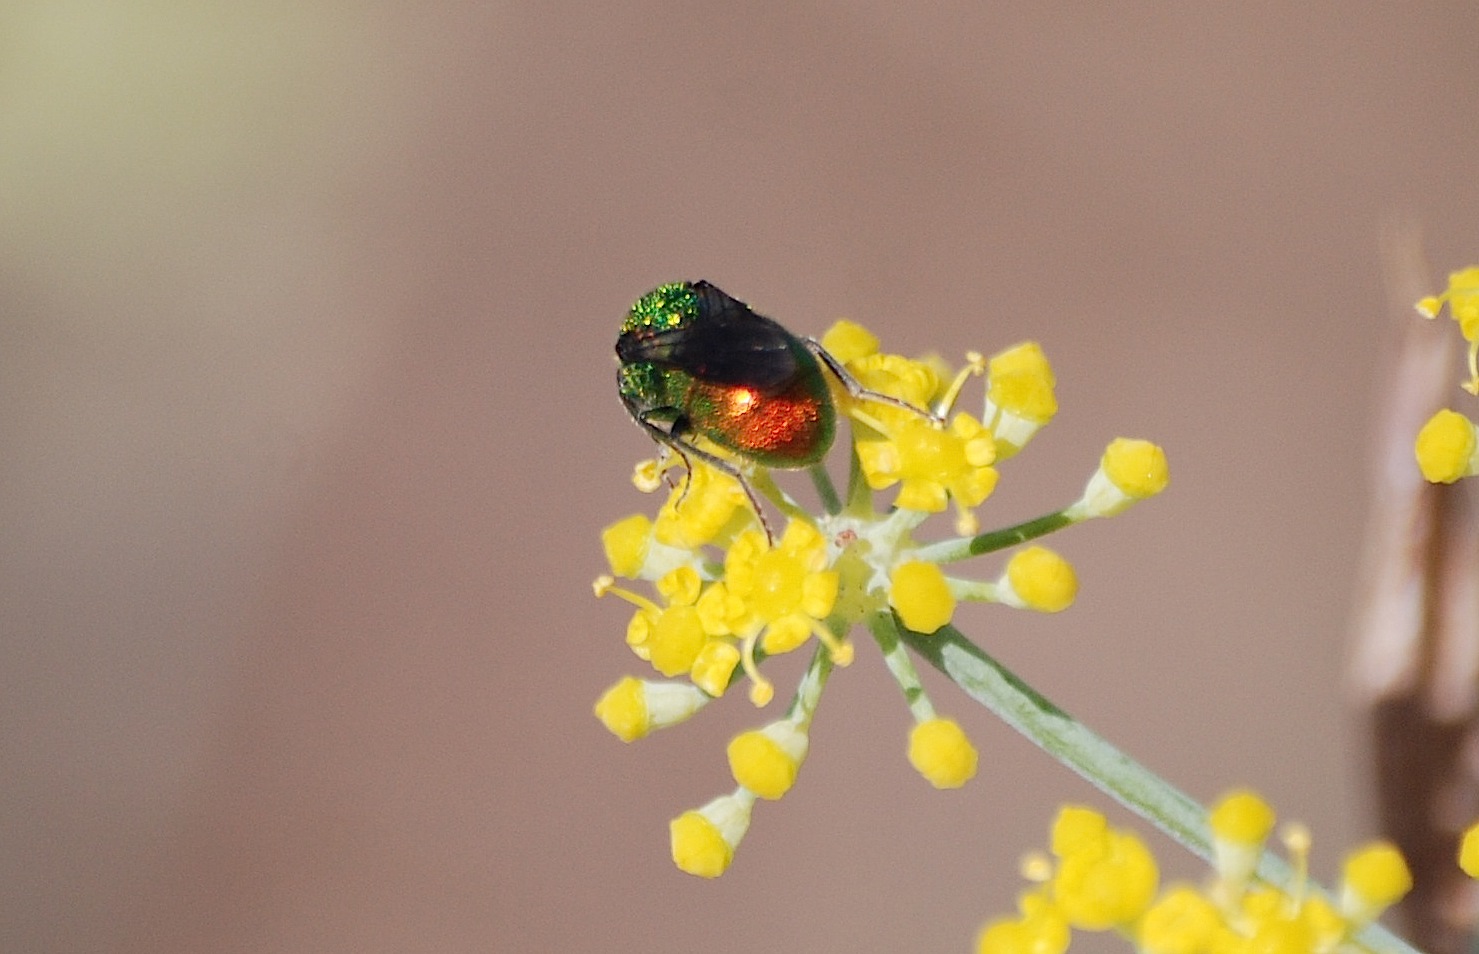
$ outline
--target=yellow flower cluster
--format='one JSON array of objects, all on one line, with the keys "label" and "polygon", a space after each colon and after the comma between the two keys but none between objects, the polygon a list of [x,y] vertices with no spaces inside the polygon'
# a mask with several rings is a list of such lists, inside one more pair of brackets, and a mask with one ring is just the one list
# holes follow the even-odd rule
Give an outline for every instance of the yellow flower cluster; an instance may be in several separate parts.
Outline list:
[{"label": "yellow flower cluster", "polygon": [[[1424,479],[1434,483],[1451,483],[1479,472],[1479,426],[1462,413],[1446,408],[1437,412],[1421,429],[1416,439],[1415,455]],[[1436,318],[1445,304],[1468,345],[1467,364],[1470,378],[1461,385],[1468,393],[1479,395],[1479,266],[1471,266],[1450,274],[1447,288],[1440,295],[1426,297],[1416,302],[1416,310],[1426,318]]]},{"label": "yellow flower cluster", "polygon": [[1389,844],[1378,842],[1353,851],[1345,860],[1338,900],[1327,899],[1304,882],[1310,843],[1308,833],[1295,825],[1285,837],[1299,882],[1286,891],[1255,880],[1254,873],[1276,820],[1272,809],[1254,793],[1240,790],[1222,798],[1209,814],[1215,857],[1214,876],[1206,886],[1178,883],[1161,890],[1157,863],[1146,845],[1132,832],[1115,828],[1098,811],[1076,806],[1063,807],[1052,827],[1050,856],[1032,856],[1023,869],[1035,883],[1020,896],[1017,916],[995,919],[983,927],[976,944],[979,954],[1031,951],[1035,954],[1060,954],[1068,949],[1074,931],[1114,931],[1144,954],[1214,954],[1233,951],[1258,951],[1273,954],[1322,954],[1339,950],[1352,936],[1403,897],[1413,884],[1403,857]]},{"label": "yellow flower cluster", "polygon": [[[662,488],[678,462],[689,464],[653,520],[639,513],[612,524],[601,535],[610,574],[597,578],[594,591],[632,604],[625,642],[663,679],[622,678],[597,701],[594,713],[615,736],[629,742],[684,721],[743,679],[756,706],[769,704],[776,690],[761,668],[766,658],[814,645],[814,654],[782,717],[734,737],[727,752],[736,789],[671,822],[672,859],[685,872],[712,878],[728,868],[758,800],[779,799],[793,786],[809,749],[811,723],[828,677],[854,657],[849,633],[858,622],[868,625],[914,719],[906,750],[910,764],[935,788],[958,788],[976,774],[978,757],[960,724],[935,712],[898,637],[902,630],[931,635],[949,627],[960,602],[976,601],[1041,612],[1060,612],[1073,604],[1079,583],[1070,562],[1044,546],[1018,544],[1084,520],[1115,514],[1165,488],[1168,478],[1164,454],[1152,443],[1120,439],[1109,445],[1078,502],[1044,517],[995,532],[979,533],[976,512],[997,485],[999,463],[1016,455],[1057,410],[1052,369],[1038,344],[1022,344],[988,359],[974,354],[954,373],[939,360],[915,360],[880,352],[877,338],[856,324],[840,321],[821,341],[829,359],[845,370],[829,398],[852,423],[852,481],[845,494],[837,495],[824,471],[813,473],[823,500],[835,505],[808,514],[753,461],[733,458],[731,474],[698,459],[664,457],[638,465],[634,483],[647,492]],[[991,579],[970,579],[947,574],[948,564],[1007,548],[1016,548]],[[929,516],[954,506],[957,538],[920,543],[914,533]],[[956,410],[966,383],[984,374],[987,387],[979,416]],[[760,512],[756,489],[788,519],[778,537]],[[873,505],[874,492],[889,496],[881,510]]]}]

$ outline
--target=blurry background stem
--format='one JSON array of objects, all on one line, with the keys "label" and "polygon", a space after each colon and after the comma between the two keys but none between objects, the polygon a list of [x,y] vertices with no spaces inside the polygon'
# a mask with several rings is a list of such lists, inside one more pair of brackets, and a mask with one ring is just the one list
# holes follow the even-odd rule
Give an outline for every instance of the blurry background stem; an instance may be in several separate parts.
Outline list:
[{"label": "blurry background stem", "polygon": [[1442,284],[1426,263],[1415,228],[1403,226],[1389,228],[1383,242],[1384,281],[1397,344],[1377,406],[1371,511],[1353,625],[1352,692],[1369,723],[1376,806],[1383,834],[1396,842],[1413,869],[1415,886],[1401,907],[1408,935],[1420,948],[1440,954],[1467,950],[1475,923],[1473,886],[1456,865],[1458,839],[1464,827],[1478,816],[1474,735],[1479,663],[1479,530],[1468,482],[1436,486],[1423,480],[1414,461],[1413,442],[1422,424],[1440,408],[1467,399],[1456,383],[1461,362],[1456,331],[1448,321],[1425,321],[1416,315],[1412,303]]}]

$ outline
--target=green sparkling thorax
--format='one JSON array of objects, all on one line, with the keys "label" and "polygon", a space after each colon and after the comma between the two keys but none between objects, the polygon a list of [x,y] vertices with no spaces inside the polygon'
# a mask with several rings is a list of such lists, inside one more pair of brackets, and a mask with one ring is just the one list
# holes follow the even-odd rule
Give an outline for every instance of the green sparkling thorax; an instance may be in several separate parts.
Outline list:
[{"label": "green sparkling thorax", "polygon": [[693,385],[693,378],[682,370],[663,368],[651,362],[638,362],[621,366],[618,372],[618,391],[628,402],[651,412],[666,408],[673,409],[673,414],[656,413],[656,420],[671,420],[687,402]]},{"label": "green sparkling thorax", "polygon": [[623,334],[637,332],[659,332],[673,329],[698,318],[699,304],[697,296],[691,284],[687,282],[676,282],[659,286],[636,301],[631,308],[621,328]]}]

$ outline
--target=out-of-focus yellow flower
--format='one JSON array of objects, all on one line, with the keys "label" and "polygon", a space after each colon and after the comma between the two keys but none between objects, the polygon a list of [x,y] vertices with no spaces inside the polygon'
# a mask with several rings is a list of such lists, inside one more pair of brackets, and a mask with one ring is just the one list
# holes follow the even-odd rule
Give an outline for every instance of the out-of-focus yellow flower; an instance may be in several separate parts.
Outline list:
[{"label": "out-of-focus yellow flower", "polygon": [[[1295,882],[1288,891],[1252,882],[1250,874],[1275,823],[1274,812],[1260,796],[1244,789],[1221,798],[1208,816],[1216,847],[1214,879],[1204,887],[1176,883],[1157,896],[1157,866],[1146,845],[1133,835],[1111,826],[1099,812],[1079,806],[1064,806],[1053,825],[1051,840],[1054,861],[1039,858],[1025,870],[1048,891],[1038,895],[1072,927],[1081,930],[1117,930],[1127,935],[1145,954],[1221,954],[1236,951],[1265,951],[1280,954],[1332,954],[1345,949],[1352,936],[1402,897],[1412,884],[1405,863],[1393,847],[1380,843],[1358,850],[1347,859],[1339,908],[1305,885],[1311,839],[1303,828],[1293,827],[1285,838],[1295,872]],[[993,921],[984,929],[993,935],[993,950],[1011,950],[1003,944],[1026,935],[1010,921]]]},{"label": "out-of-focus yellow flower", "polygon": [[1415,443],[1415,455],[1420,469],[1425,479],[1433,483],[1451,483],[1479,472],[1479,430],[1472,421],[1460,413],[1446,409],[1437,412],[1420,430]]},{"label": "out-of-focus yellow flower", "polygon": [[1426,297],[1415,303],[1419,313],[1430,319],[1437,317],[1444,303],[1448,304],[1451,316],[1458,323],[1462,337],[1469,343],[1467,360],[1470,378],[1461,386],[1471,394],[1479,394],[1479,266],[1471,266],[1450,274],[1447,288],[1439,295]]}]

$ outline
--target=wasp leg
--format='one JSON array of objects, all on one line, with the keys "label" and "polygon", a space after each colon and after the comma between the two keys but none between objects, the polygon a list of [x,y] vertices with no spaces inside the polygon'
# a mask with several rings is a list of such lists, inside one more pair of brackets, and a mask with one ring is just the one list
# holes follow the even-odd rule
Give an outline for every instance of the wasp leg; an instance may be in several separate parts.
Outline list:
[{"label": "wasp leg", "polygon": [[937,426],[943,425],[944,420],[931,410],[920,408],[906,401],[865,387],[833,356],[814,339],[803,338],[804,345],[811,353],[824,363],[852,398],[890,405],[909,411],[924,418]]},{"label": "wasp leg", "polygon": [[700,460],[719,471],[735,479],[743,490],[750,506],[760,524],[769,545],[774,546],[775,536],[758,498],[743,470],[735,463],[697,446],[685,436],[682,419],[672,421],[666,429],[639,415],[636,422],[656,441],[676,454],[683,462],[689,476],[678,502],[680,507],[692,482],[693,458]]}]

